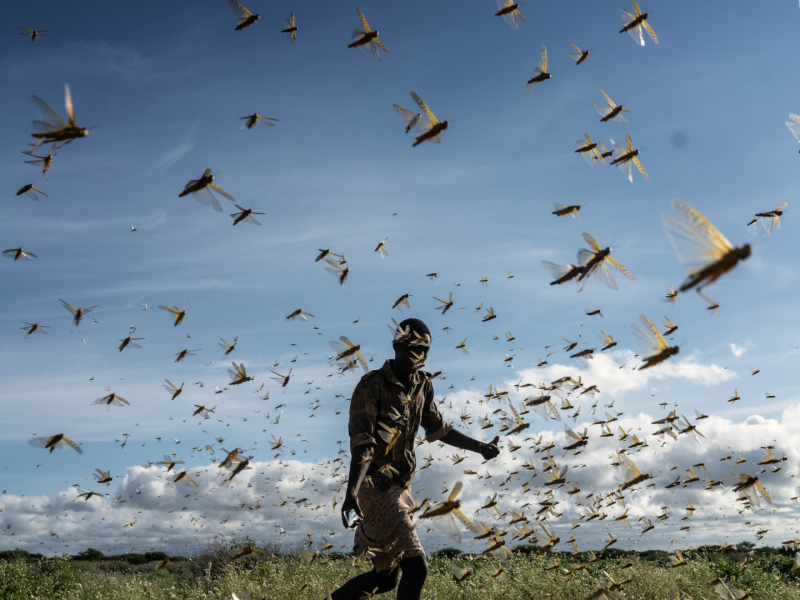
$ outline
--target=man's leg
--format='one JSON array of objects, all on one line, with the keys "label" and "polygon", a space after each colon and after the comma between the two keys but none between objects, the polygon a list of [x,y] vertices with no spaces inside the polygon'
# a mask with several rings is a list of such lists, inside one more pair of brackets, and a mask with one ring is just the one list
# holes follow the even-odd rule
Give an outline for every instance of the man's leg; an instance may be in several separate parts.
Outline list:
[{"label": "man's leg", "polygon": [[420,600],[422,591],[429,571],[425,554],[419,556],[404,558],[400,560],[400,568],[402,571],[402,576],[398,587],[397,600]]},{"label": "man's leg", "polygon": [[[378,572],[373,567],[373,570],[357,576],[351,579],[331,594],[332,600],[359,600],[363,595],[371,594],[377,588],[377,593],[380,594],[390,591],[396,587],[399,575],[399,570],[395,569],[393,573],[389,573],[389,570]],[[406,559],[401,560],[401,569],[404,562]]]}]

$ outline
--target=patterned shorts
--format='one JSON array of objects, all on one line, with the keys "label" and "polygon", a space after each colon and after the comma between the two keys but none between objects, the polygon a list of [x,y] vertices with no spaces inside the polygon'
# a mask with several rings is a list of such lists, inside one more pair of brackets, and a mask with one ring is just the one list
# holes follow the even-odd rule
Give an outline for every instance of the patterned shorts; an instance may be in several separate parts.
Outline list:
[{"label": "patterned shorts", "polygon": [[[392,485],[385,493],[376,487],[360,487],[358,501],[363,514],[363,520],[355,531],[354,549],[357,553],[369,547],[375,555],[372,559],[375,570],[380,571],[388,569],[394,559],[402,553],[404,558],[424,555],[424,550],[418,537],[411,518],[407,512],[411,505],[408,492],[399,486]],[[389,550],[385,549],[395,543]]]}]

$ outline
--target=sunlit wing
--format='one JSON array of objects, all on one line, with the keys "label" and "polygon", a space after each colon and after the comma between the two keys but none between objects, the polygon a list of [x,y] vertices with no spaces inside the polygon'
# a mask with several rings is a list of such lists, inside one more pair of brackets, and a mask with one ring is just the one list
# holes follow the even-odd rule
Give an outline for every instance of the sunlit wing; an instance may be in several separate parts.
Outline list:
[{"label": "sunlit wing", "polygon": [[721,579],[717,578],[709,582],[712,586],[714,590],[722,600],[728,600],[735,599],[735,597],[728,587]]},{"label": "sunlit wing", "polygon": [[[592,104],[596,109],[599,114],[604,118],[608,116],[613,110],[613,107],[606,106],[592,101]],[[619,120],[620,116],[619,114],[611,120]]]},{"label": "sunlit wing", "polygon": [[626,136],[627,152],[633,152],[632,139],[629,133],[626,133]]},{"label": "sunlit wing", "polygon": [[631,183],[633,182],[632,171],[632,160],[628,159],[624,161],[617,164],[617,165]]},{"label": "sunlit wing", "polygon": [[[503,19],[516,30],[518,28],[518,24],[515,17],[515,11],[511,11],[502,15]],[[501,11],[508,7],[512,4],[512,0],[497,0],[498,9]]]},{"label": "sunlit wing", "polygon": [[616,105],[604,91],[599,88],[596,88],[598,91],[603,97],[611,108],[616,108]]},{"label": "sunlit wing", "polygon": [[334,268],[330,268],[326,267],[325,270],[333,275],[338,278],[341,276],[343,269],[340,267]]},{"label": "sunlit wing", "polygon": [[627,26],[637,18],[637,15],[631,12],[623,7],[620,8],[623,24],[625,26]]},{"label": "sunlit wing", "polygon": [[285,31],[285,34],[288,40],[292,43],[296,40],[296,30],[294,30],[295,26],[295,17],[292,11],[287,18],[284,25],[284,30],[292,30],[290,31]]},{"label": "sunlit wing", "polygon": [[371,31],[368,24],[367,20],[363,14],[358,8],[357,11],[358,16],[363,28],[366,32],[370,32]]},{"label": "sunlit wing", "polygon": [[363,356],[360,351],[356,351],[355,355],[357,359],[365,373],[369,373],[369,370],[367,362]]},{"label": "sunlit wing", "polygon": [[41,133],[49,133],[61,130],[70,126],[66,121],[65,121],[45,102],[36,96],[31,97],[40,115],[42,121],[34,121],[35,128],[39,129]]},{"label": "sunlit wing", "polygon": [[601,250],[600,246],[596,241],[591,235],[587,233],[583,233],[582,236],[591,249],[596,252],[600,252]]},{"label": "sunlit wing", "polygon": [[640,314],[640,320],[645,326],[650,335],[656,342],[661,350],[669,348],[668,344],[659,330],[655,324],[647,317],[644,314]]},{"label": "sunlit wing", "polygon": [[77,314],[77,308],[66,302],[60,299],[59,299],[62,303],[73,315]]},{"label": "sunlit wing", "polygon": [[523,420],[521,418],[516,410],[513,406],[513,405],[509,404],[509,407],[518,423],[519,425],[524,424]]},{"label": "sunlit wing", "polygon": [[754,486],[767,503],[771,505],[772,503],[771,498],[765,487],[759,482],[756,482]]},{"label": "sunlit wing", "polygon": [[539,65],[542,72],[547,73],[547,53],[545,44],[542,44],[541,49],[541,59]]},{"label": "sunlit wing", "polygon": [[610,265],[630,279],[632,280],[636,280],[635,275],[626,267],[611,257],[607,255],[604,260],[606,263]]},{"label": "sunlit wing", "polygon": [[200,203],[213,209],[218,212],[222,212],[222,208],[219,202],[213,194],[207,187],[204,187],[192,193],[192,197]]},{"label": "sunlit wing", "polygon": [[431,518],[431,520],[437,530],[455,543],[461,543],[462,540],[460,532],[451,513],[448,513],[443,515]]},{"label": "sunlit wing", "polygon": [[34,438],[29,440],[28,443],[33,446],[44,448],[47,444],[49,440],[49,438],[44,437],[40,437],[38,438]]},{"label": "sunlit wing", "polygon": [[[596,254],[595,252],[585,249],[580,249],[577,254],[578,262],[582,266],[586,266],[592,259]],[[545,261],[541,261],[544,263]]]},{"label": "sunlit wing", "polygon": [[659,44],[658,38],[654,30],[653,29],[645,19],[642,23],[642,25],[649,35],[655,44]]},{"label": "sunlit wing", "polygon": [[[593,148],[590,152],[593,154],[593,158],[605,165],[605,159],[601,153],[605,153],[605,149],[601,152],[599,148],[602,148],[602,144],[598,140],[597,147]],[[576,210],[573,215],[576,219],[580,219],[579,214]]]},{"label": "sunlit wing", "polygon": [[649,179],[649,177],[644,167],[637,156],[636,158],[636,156],[632,158],[632,161],[635,165],[645,181]]},{"label": "sunlit wing", "polygon": [[623,155],[627,154],[627,149],[617,143],[612,139],[611,138],[611,142],[614,147],[616,152],[617,152],[621,155]]},{"label": "sunlit wing", "polygon": [[65,102],[67,113],[68,119],[71,126],[76,127],[76,123],[74,113],[74,108],[71,96],[70,88],[69,88],[68,84],[65,84]]},{"label": "sunlit wing", "polygon": [[595,268],[592,271],[591,275],[598,281],[608,288],[616,291],[619,289],[618,284],[607,265],[605,260],[597,264]]},{"label": "sunlit wing", "polygon": [[463,487],[462,482],[458,481],[454,486],[447,500],[450,502],[456,501],[455,500],[460,493]]},{"label": "sunlit wing", "polygon": [[409,129],[413,129],[421,117],[421,115],[412,112],[400,105],[394,104],[393,106],[396,112],[401,118]]},{"label": "sunlit wing", "polygon": [[642,474],[638,467],[634,464],[632,460],[625,455],[623,453],[621,456],[622,461],[621,465],[625,471],[625,481],[631,481],[638,477],[642,476]]},{"label": "sunlit wing", "polygon": [[423,112],[429,121],[433,124],[437,124],[438,121],[426,104],[416,93],[412,91],[411,96]]},{"label": "sunlit wing", "polygon": [[[594,167],[595,165],[596,158],[592,151],[584,151],[579,153],[590,166]],[[576,144],[579,150],[591,145],[584,141],[578,141]]]},{"label": "sunlit wing", "polygon": [[638,326],[631,324],[630,329],[635,341],[639,355],[644,358],[654,356],[660,353],[663,349],[659,341],[654,338],[651,334]]},{"label": "sunlit wing", "polygon": [[279,121],[278,119],[274,119],[265,117],[258,116],[254,125],[254,127],[262,127],[266,126],[271,127],[275,127],[275,124],[271,121]]},{"label": "sunlit wing", "polygon": [[[642,46],[645,44],[641,26],[638,25],[627,30],[627,32],[636,43]],[[621,15],[624,27],[628,27],[638,16],[624,8],[620,8]]]},{"label": "sunlit wing", "polygon": [[252,15],[248,9],[235,0],[228,0],[228,7],[231,12],[236,20],[238,24],[240,24],[247,20]]},{"label": "sunlit wing", "polygon": [[471,532],[475,535],[480,535],[481,531],[482,530],[475,526],[471,520],[458,509],[454,509],[452,512],[453,516],[459,521]]},{"label": "sunlit wing", "polygon": [[352,35],[351,33],[351,38],[354,42],[358,42],[363,39],[366,35],[366,33],[363,29],[359,28],[354,28]]},{"label": "sunlit wing", "polygon": [[[377,45],[375,43],[375,38],[364,44],[357,46],[358,49],[367,55],[379,61],[381,60]],[[360,29],[356,28],[352,35],[353,42],[358,42],[366,36],[366,33]]]},{"label": "sunlit wing", "polygon": [[221,195],[233,202],[236,200],[226,191],[212,182],[207,185]]},{"label": "sunlit wing", "polygon": [[542,264],[554,280],[557,280],[566,275],[571,269],[571,267],[563,266],[547,261],[541,261]]},{"label": "sunlit wing", "polygon": [[704,216],[686,203],[676,199],[673,203],[673,208],[684,217],[685,221],[671,215],[663,215],[662,220],[666,232],[672,243],[678,257],[691,274],[695,273],[708,265],[717,261],[734,248],[730,243]]},{"label": "sunlit wing", "polygon": [[[546,71],[543,70],[541,62],[540,62],[535,69],[532,75],[531,79],[535,79]],[[528,92],[534,88],[538,81],[533,81],[526,83],[525,92]]]},{"label": "sunlit wing", "polygon": [[786,121],[785,123],[791,132],[800,143],[800,116],[793,114],[789,114],[790,118],[794,121]]},{"label": "sunlit wing", "polygon": [[338,356],[342,356],[349,352],[353,347],[348,345],[337,341],[330,341],[329,343],[334,350],[336,351]]},{"label": "sunlit wing", "polygon": [[45,193],[40,190],[38,190],[34,191],[34,188],[32,188],[28,190],[23,194],[37,201],[39,200],[38,196],[36,195],[36,191],[37,191],[46,197],[48,197]]}]

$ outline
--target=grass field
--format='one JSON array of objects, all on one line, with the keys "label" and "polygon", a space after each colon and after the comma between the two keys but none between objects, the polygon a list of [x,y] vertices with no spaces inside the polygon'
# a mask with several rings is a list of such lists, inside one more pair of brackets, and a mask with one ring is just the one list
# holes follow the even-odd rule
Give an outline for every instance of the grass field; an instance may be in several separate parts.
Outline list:
[{"label": "grass field", "polygon": [[[448,558],[440,555],[430,557],[430,574],[422,597],[428,599],[474,600],[501,597],[523,600],[538,600],[550,592],[554,600],[582,599],[590,596],[596,579],[607,579],[606,572],[618,582],[627,579],[620,567],[631,562],[635,569],[632,579],[623,589],[624,597],[634,600],[671,600],[673,587],[680,589],[680,599],[715,600],[719,597],[706,582],[719,576],[732,588],[744,588],[756,600],[800,600],[800,578],[792,573],[793,558],[777,551],[752,555],[737,553],[723,555],[709,550],[683,553],[689,565],[670,571],[667,553],[629,554],[603,558],[592,564],[567,554],[538,555],[534,553],[517,552],[513,561],[503,564],[508,579],[492,579],[491,574],[497,563],[480,560],[472,562],[463,557]],[[41,599],[131,600],[220,599],[249,594],[252,599],[295,600],[324,597],[325,587],[334,589],[352,575],[368,569],[367,565],[352,566],[352,558],[342,555],[321,556],[311,568],[301,556],[266,553],[260,558],[231,564],[220,546],[194,557],[177,561],[156,572],[150,564],[133,565],[123,559],[84,561],[62,557],[27,560],[22,559],[0,560],[0,598],[4,600]],[[476,574],[459,585],[451,573],[450,564],[477,569]],[[565,579],[563,571],[582,564],[586,569]],[[554,560],[560,561],[558,568],[547,570]],[[394,598],[394,591],[381,597]]]}]

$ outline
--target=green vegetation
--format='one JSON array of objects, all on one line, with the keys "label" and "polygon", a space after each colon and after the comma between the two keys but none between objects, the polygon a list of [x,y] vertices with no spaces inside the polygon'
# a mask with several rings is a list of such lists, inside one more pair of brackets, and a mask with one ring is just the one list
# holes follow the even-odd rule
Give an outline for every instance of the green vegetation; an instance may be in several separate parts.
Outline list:
[{"label": "green vegetation", "polygon": [[[249,593],[251,599],[288,600],[312,600],[315,595],[324,597],[325,587],[334,589],[351,576],[368,569],[369,565],[352,566],[352,556],[341,554],[322,555],[310,569],[302,553],[283,555],[267,545],[258,558],[231,563],[226,545],[218,544],[191,558],[174,557],[166,567],[157,572],[147,561],[162,561],[168,557],[162,553],[132,554],[107,557],[92,548],[77,555],[48,558],[19,551],[0,552],[0,597],[4,600],[58,599],[81,600],[216,600]],[[424,593],[425,599],[482,600],[503,596],[510,599],[538,600],[549,592],[554,600],[583,599],[590,595],[595,579],[607,579],[604,570],[618,582],[627,579],[620,567],[631,562],[635,570],[631,582],[624,586],[624,595],[631,600],[670,600],[672,588],[678,586],[683,600],[717,600],[717,596],[705,582],[720,576],[731,588],[738,587],[750,592],[755,600],[800,600],[800,576],[793,574],[794,560],[791,551],[764,547],[748,555],[746,546],[734,552],[720,553],[716,546],[683,552],[688,566],[669,570],[669,554],[661,551],[633,552],[617,551],[607,553],[595,563],[589,563],[583,555],[576,557],[566,553],[537,554],[532,546],[515,548],[515,560],[501,566],[509,577],[492,581],[491,573],[498,563],[480,560],[471,561],[457,550],[445,549],[430,556],[430,574]],[[450,570],[450,564],[476,569],[477,573],[458,586]],[[578,566],[586,567],[565,581],[564,571]],[[547,570],[556,559],[559,567]],[[394,599],[394,592],[380,598]]]}]

